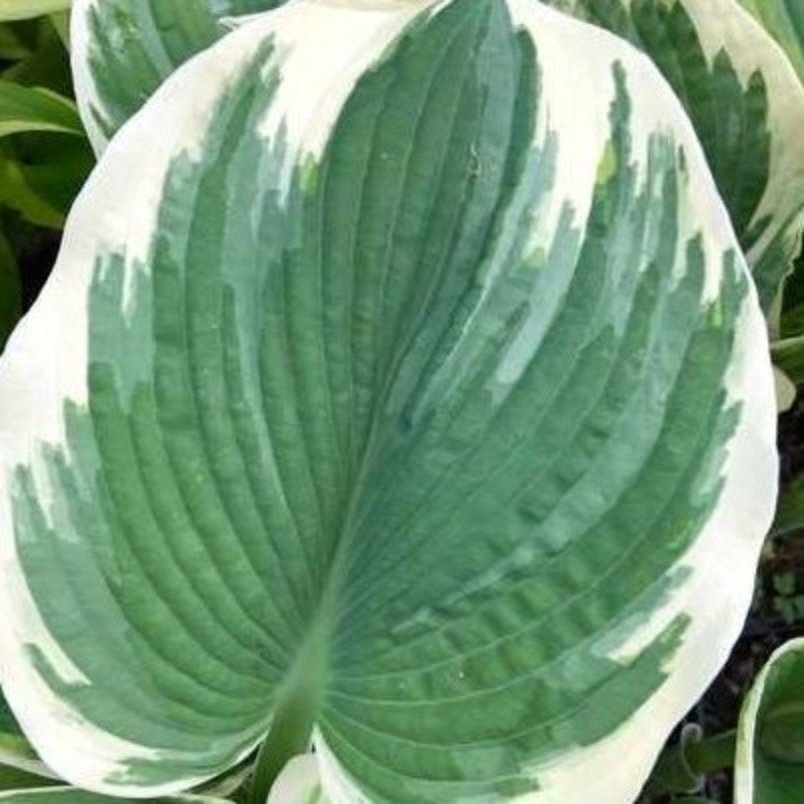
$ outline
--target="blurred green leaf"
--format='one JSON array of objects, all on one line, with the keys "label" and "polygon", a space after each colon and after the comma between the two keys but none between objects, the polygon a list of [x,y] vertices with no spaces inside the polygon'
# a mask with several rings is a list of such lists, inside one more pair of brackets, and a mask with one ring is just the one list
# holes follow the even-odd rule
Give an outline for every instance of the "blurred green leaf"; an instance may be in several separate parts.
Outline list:
[{"label": "blurred green leaf", "polygon": [[797,386],[804,384],[804,334],[796,337],[787,338],[777,341],[772,346],[772,351],[774,362]]},{"label": "blurred green leaf", "polygon": [[69,11],[62,11],[50,15],[49,19],[66,49],[69,50],[70,34],[70,15]]},{"label": "blurred green leaf", "polygon": [[73,93],[68,54],[59,33],[50,18],[15,24],[14,28],[26,36],[23,40],[29,47],[29,53],[0,74],[0,78],[26,86],[33,86],[46,88],[65,96],[72,97]]},{"label": "blurred green leaf", "polygon": [[21,171],[28,186],[51,207],[66,215],[95,163],[94,154],[87,140],[72,137],[56,138],[48,134],[31,133],[18,138],[16,150],[21,166]]},{"label": "blurred green leaf", "polygon": [[76,195],[82,186],[95,161],[88,142],[83,139],[63,137],[33,132],[2,140],[0,150],[0,206],[5,206],[20,213],[24,219],[39,226],[60,229]]},{"label": "blurred green leaf", "polygon": [[30,54],[30,50],[13,26],[6,23],[0,23],[0,60],[16,60],[21,59]]},{"label": "blurred green leaf", "polygon": [[72,0],[0,0],[0,20],[21,20],[61,11],[70,7]]},{"label": "blurred green leaf", "polygon": [[26,87],[6,80],[0,80],[0,137],[27,131],[50,131],[82,136],[83,130],[77,110],[73,102],[47,89]]},{"label": "blurred green leaf", "polygon": [[[21,292],[19,276],[15,258],[2,228],[0,228],[0,351],[4,345],[9,334],[20,314],[20,296]],[[4,723],[2,719],[3,712],[0,711],[0,729]]]},{"label": "blurred green leaf", "polygon": [[17,160],[0,155],[0,204],[17,211],[27,220],[38,225],[50,228],[61,228],[64,222],[65,215],[45,201],[30,185],[24,168]]},{"label": "blurred green leaf", "polygon": [[794,480],[782,493],[779,500],[773,531],[774,535],[783,535],[804,528],[804,474],[799,474]]}]

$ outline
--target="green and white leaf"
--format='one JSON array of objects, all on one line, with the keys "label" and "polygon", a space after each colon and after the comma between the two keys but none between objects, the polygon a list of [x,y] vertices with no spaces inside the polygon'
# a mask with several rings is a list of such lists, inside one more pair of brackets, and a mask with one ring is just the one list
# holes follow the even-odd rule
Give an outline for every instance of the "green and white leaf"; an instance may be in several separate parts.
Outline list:
[{"label": "green and white leaf", "polygon": [[300,0],[241,26],[176,72],[111,143],[71,214],[58,263],[34,310],[17,327],[0,365],[0,437],[3,443],[0,503],[0,667],[8,700],[44,761],[76,785],[112,795],[165,795],[189,788],[236,764],[268,736],[263,755],[278,768],[314,743],[326,795],[338,802],[498,801],[526,795],[546,804],[618,804],[636,797],[669,731],[711,682],[741,629],[776,495],[775,402],[765,323],[729,220],[684,110],[650,63],[626,43],[528,0],[360,4]]},{"label": "green and white leaf", "polygon": [[804,639],[795,639],[785,644],[773,655],[758,677],[743,706],[739,722],[737,754],[735,769],[735,804],[793,804],[800,799],[804,784]]},{"label": "green and white leaf", "polygon": [[798,73],[800,78],[804,83],[804,5],[798,0],[739,0],[743,5],[760,20],[768,31],[779,43],[784,49]]},{"label": "green and white leaf", "polygon": [[737,0],[547,0],[552,5],[615,32],[642,48],[656,63],[684,105],[694,125],[756,281],[763,307],[768,314],[799,252],[804,221],[804,150],[801,146],[801,133],[804,129],[804,90],[783,50]]},{"label": "green and white leaf", "polygon": [[102,151],[109,139],[141,106],[162,82],[180,65],[193,55],[210,46],[227,32],[226,18],[270,10],[286,0],[122,0],[76,0],[72,14],[72,60],[77,95],[85,124],[97,152]]},{"label": "green and white leaf", "polygon": [[[30,789],[0,793],[0,801],[12,802],[12,804],[114,804],[112,800],[107,796],[67,787],[55,787],[51,788]],[[188,795],[165,798],[152,799],[148,804],[228,804],[222,799]],[[295,802],[287,802],[287,804],[295,804]]]},{"label": "green and white leaf", "polygon": [[46,89],[22,86],[12,82],[0,79],[0,137],[11,134],[32,131],[44,131],[71,134],[83,136],[83,128],[74,103],[68,99]]}]

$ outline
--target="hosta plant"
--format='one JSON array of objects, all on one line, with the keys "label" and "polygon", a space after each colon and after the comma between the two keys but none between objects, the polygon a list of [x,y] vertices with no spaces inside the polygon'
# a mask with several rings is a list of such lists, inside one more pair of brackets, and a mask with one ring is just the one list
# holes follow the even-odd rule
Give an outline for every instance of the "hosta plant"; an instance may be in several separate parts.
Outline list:
[{"label": "hosta plant", "polygon": [[[288,3],[77,2],[72,57],[81,109],[102,158],[72,211],[52,279],[13,335],[0,364],[0,663],[4,691],[23,730],[47,766],[74,786],[108,797],[179,797],[257,756],[247,795],[264,803],[274,785],[338,802],[629,802],[635,800],[669,732],[714,678],[741,629],[776,497],[775,406],[766,324],[800,236],[801,157],[782,136],[803,111],[781,101],[783,87],[802,95],[794,70],[772,38],[739,5],[737,34],[707,28],[686,0],[671,11],[700,38],[691,52],[744,106],[752,164],[732,197],[709,169],[720,149],[740,166],[746,145],[701,133],[721,112],[686,109],[652,61],[649,37],[617,36],[534,0],[300,0]],[[297,784],[293,775],[311,747],[320,780]],[[82,803],[92,795],[66,790],[17,795]],[[647,2],[621,6],[639,22]],[[738,61],[743,34],[758,48]]]}]

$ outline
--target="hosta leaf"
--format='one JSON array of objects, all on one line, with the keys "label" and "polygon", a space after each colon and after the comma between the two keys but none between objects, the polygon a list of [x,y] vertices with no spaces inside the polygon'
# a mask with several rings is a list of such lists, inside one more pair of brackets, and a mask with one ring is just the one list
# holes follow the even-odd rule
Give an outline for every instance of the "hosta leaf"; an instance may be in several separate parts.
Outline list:
[{"label": "hosta leaf", "polygon": [[804,639],[795,639],[782,646],[771,658],[757,679],[742,709],[738,733],[737,759],[735,769],[735,804],[792,804],[800,799],[804,784]]},{"label": "hosta leaf", "polygon": [[45,89],[26,87],[0,79],[0,137],[11,134],[29,131],[44,131],[83,135],[83,129],[74,104],[70,100]]},{"label": "hosta leaf", "polygon": [[269,10],[282,4],[284,0],[124,0],[76,0],[72,15],[73,65],[79,102],[84,120],[97,151],[101,151],[110,137],[176,68],[190,57],[217,41],[226,31],[225,18]]},{"label": "hosta leaf", "polygon": [[269,734],[262,759],[276,770],[314,742],[326,793],[337,801],[416,802],[495,801],[538,791],[540,802],[633,800],[670,729],[709,684],[740,630],[775,496],[775,409],[765,325],[727,216],[681,106],[647,61],[623,42],[529,0],[344,5],[302,0],[247,23],[177,71],[112,142],[72,212],[59,261],[36,306],[13,334],[0,370],[0,431],[3,463],[0,657],[6,693],[27,734],[48,764],[79,786],[120,795],[161,795],[189,787],[238,762]]},{"label": "hosta leaf", "polygon": [[804,82],[804,4],[799,0],[739,0],[742,4],[758,18],[785,50],[798,73],[800,78]]},{"label": "hosta leaf", "polygon": [[764,309],[769,312],[800,248],[801,229],[804,224],[804,148],[799,147],[804,126],[804,90],[783,52],[757,21],[741,8],[738,0],[547,0],[550,4],[624,36],[646,52],[659,67],[683,103],[693,123],[752,270]]}]

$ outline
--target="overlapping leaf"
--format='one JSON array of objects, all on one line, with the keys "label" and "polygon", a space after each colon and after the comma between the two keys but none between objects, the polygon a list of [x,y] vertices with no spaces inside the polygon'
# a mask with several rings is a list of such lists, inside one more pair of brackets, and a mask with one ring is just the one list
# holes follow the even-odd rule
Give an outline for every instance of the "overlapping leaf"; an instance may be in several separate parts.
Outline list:
[{"label": "overlapping leaf", "polygon": [[744,705],[740,718],[737,761],[735,769],[735,804],[791,804],[799,799],[804,785],[804,639],[796,639],[787,643],[774,654],[755,682],[751,692]]},{"label": "overlapping leaf", "polygon": [[804,90],[786,56],[764,29],[740,5],[739,0],[547,0],[550,4],[623,36],[644,50],[659,67],[689,113],[754,275],[764,309],[769,312],[777,299],[783,281],[799,253],[804,216],[804,150],[799,145],[804,124]]},{"label": "overlapping leaf", "polygon": [[268,10],[282,4],[283,0],[124,0],[76,0],[73,10],[73,63],[76,75],[78,95],[86,124],[97,150],[102,150],[109,138],[177,67],[193,55],[214,43],[226,32],[225,18]]},{"label": "overlapping leaf", "polygon": [[[775,496],[774,401],[764,322],[727,216],[682,109],[649,63],[622,42],[529,0],[355,5],[301,0],[246,24],[176,72],[113,141],[71,216],[60,261],[33,312],[17,328],[0,367],[0,435],[3,439],[0,657],[5,690],[24,728],[48,764],[78,785],[119,795],[159,795],[186,789],[236,763],[268,735],[264,754],[276,767],[314,742],[326,793],[337,801],[415,802],[494,801],[538,792],[539,802],[622,802],[636,795],[670,729],[710,682],[740,630]],[[601,790],[598,772],[613,761],[621,770]]]},{"label": "overlapping leaf", "polygon": [[804,81],[804,5],[798,0],[739,0],[743,5],[761,21],[768,31],[779,43],[783,47],[797,71],[802,81]]}]

